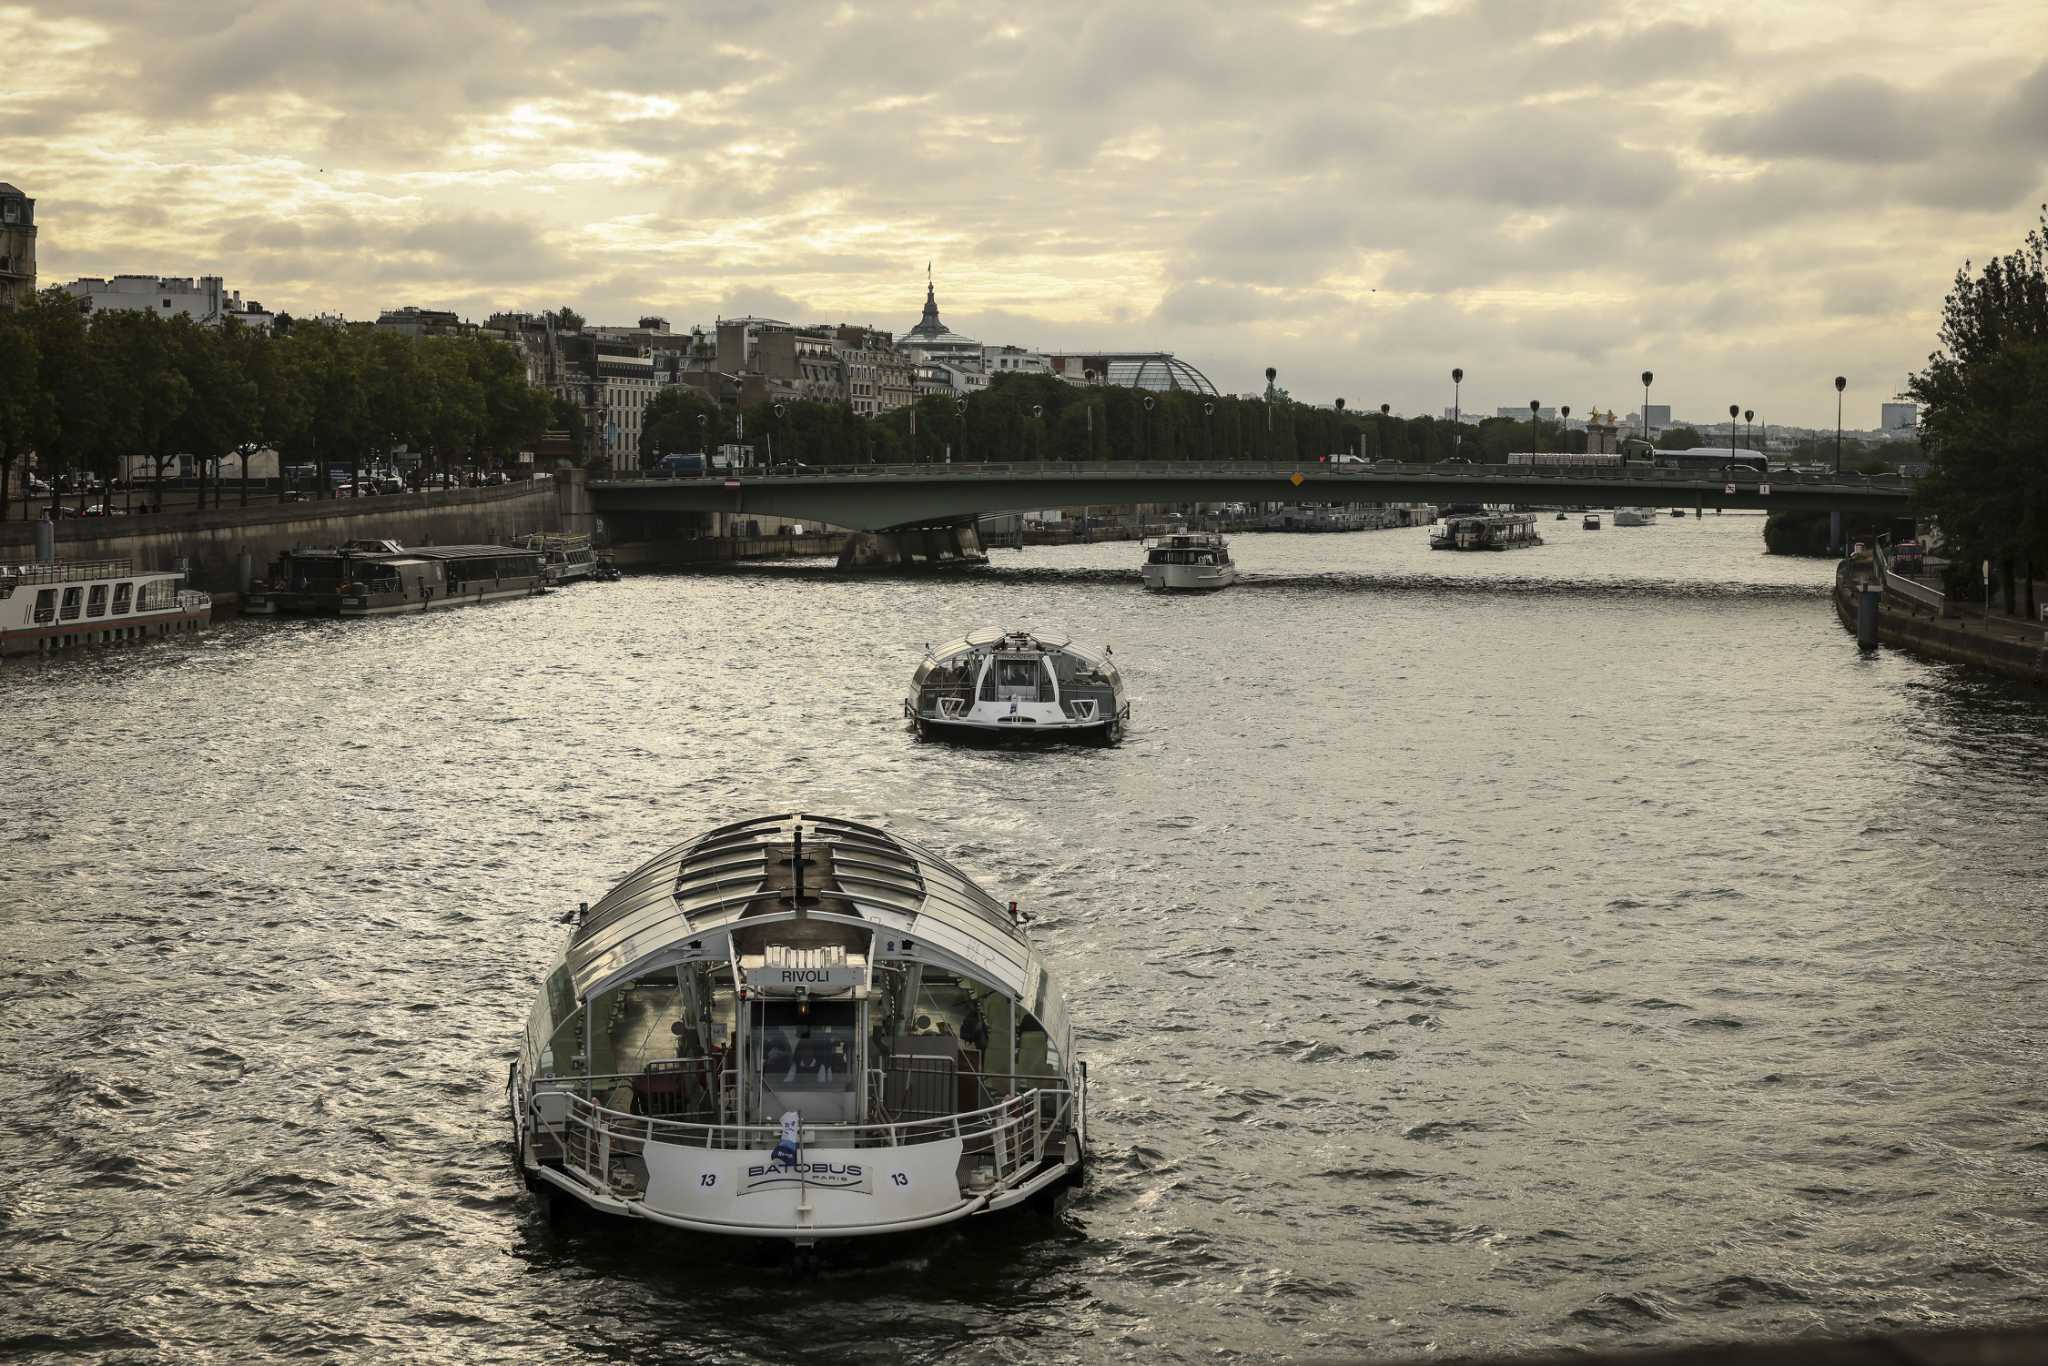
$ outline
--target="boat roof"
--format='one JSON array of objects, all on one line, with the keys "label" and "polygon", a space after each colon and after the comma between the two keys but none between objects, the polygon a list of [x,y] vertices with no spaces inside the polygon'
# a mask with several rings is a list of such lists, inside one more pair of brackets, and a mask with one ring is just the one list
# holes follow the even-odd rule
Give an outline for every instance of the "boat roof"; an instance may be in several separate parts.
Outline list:
[{"label": "boat roof", "polygon": [[1005,630],[992,627],[983,627],[970,631],[960,638],[929,649],[930,656],[941,660],[966,651],[1006,648],[1025,650],[1065,651],[1090,661],[1098,661],[1101,657],[1097,652],[1072,645],[1069,635],[1062,631],[1046,628]]},{"label": "boat roof", "polygon": [[1011,912],[940,854],[878,827],[833,817],[790,813],[757,817],[722,826],[665,850],[633,872],[587,912],[561,962],[579,1000],[608,983],[628,978],[683,945],[746,920],[789,915],[791,843],[801,827],[809,913],[851,918],[929,944],[973,966],[977,975],[1018,995],[1064,1049],[1070,1027],[1042,957],[1026,938]]},{"label": "boat roof", "polygon": [[353,547],[302,547],[290,551],[291,557],[303,559],[338,558],[344,553],[357,560],[379,562],[430,561],[452,561],[508,555],[531,555],[539,552],[523,548],[497,545],[459,545],[416,547],[403,547],[387,542],[389,549],[368,549]]}]

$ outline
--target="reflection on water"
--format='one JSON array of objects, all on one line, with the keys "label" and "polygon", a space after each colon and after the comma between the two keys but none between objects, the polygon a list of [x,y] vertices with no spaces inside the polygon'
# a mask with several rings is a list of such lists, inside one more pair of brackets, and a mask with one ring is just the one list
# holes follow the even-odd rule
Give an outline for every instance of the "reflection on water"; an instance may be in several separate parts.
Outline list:
[{"label": "reflection on water", "polygon": [[[0,963],[0,1266],[10,1307],[0,1340],[154,1359],[260,1355],[980,1360],[1416,1352],[2014,1319],[2043,1313],[2048,1167],[2039,1019],[2048,720],[2039,695],[1891,654],[1861,657],[1831,618],[1825,564],[1763,558],[1754,517],[1582,534],[1560,523],[1546,548],[1496,556],[1429,553],[1423,532],[1236,538],[1248,583],[1210,598],[1144,595],[1130,543],[998,552],[989,570],[948,580],[848,579],[802,564],[631,579],[488,608],[374,622],[236,622],[195,640],[0,673],[10,842],[0,892],[10,951]],[[565,912],[665,844],[738,814],[793,806],[888,822],[944,851],[1025,910],[1064,978],[1090,1065],[1098,1148],[1090,1186],[1065,1209],[865,1250],[796,1287],[760,1256],[647,1230],[545,1223],[513,1175],[501,1088],[514,1037]],[[1134,690],[1135,728],[1116,750],[947,749],[908,737],[897,704],[922,645],[980,624],[1054,623],[1113,648]]]}]

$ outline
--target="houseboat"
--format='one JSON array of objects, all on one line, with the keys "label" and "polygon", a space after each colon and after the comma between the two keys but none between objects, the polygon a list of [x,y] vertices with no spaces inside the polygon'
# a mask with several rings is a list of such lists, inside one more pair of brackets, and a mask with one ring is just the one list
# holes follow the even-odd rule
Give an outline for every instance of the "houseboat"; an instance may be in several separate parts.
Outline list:
[{"label": "houseboat", "polygon": [[1230,556],[1226,538],[1215,532],[1181,532],[1164,535],[1148,542],[1143,577],[1146,588],[1154,590],[1211,590],[1226,587],[1237,580],[1236,568]]},{"label": "houseboat", "polygon": [[1536,530],[1536,519],[1532,513],[1468,513],[1447,517],[1430,542],[1431,549],[1497,551],[1541,545],[1542,541]]},{"label": "houseboat", "polygon": [[549,583],[556,586],[595,575],[597,564],[590,535],[536,532],[525,538],[523,548],[541,553]]},{"label": "houseboat", "polygon": [[1582,518],[1582,530],[1597,531],[1602,529],[1601,516],[1596,513],[1589,512]]},{"label": "houseboat", "polygon": [[404,547],[391,540],[354,540],[337,547],[296,548],[280,556],[263,582],[244,597],[246,613],[370,616],[429,610],[541,593],[548,583],[540,551],[490,545]]},{"label": "houseboat", "polygon": [[137,571],[125,557],[0,565],[0,656],[49,654],[85,646],[144,640],[200,631],[209,623],[212,609],[210,594],[181,587],[185,575],[179,571]]},{"label": "houseboat", "polygon": [[508,1082],[517,1159],[530,1184],[604,1213],[692,1231],[813,1246],[823,1240],[926,1230],[1017,1206],[1079,1180],[1087,1153],[1086,1066],[1075,1059],[1067,1009],[1042,953],[1025,936],[1015,904],[990,896],[941,855],[881,828],[829,817],[783,813],[730,823],[661,852],[596,903],[579,909],[565,949],[544,972]]},{"label": "houseboat", "polygon": [[1073,645],[1061,636],[987,628],[928,652],[914,674],[902,711],[921,737],[1089,741],[1113,745],[1129,722],[1130,705],[1120,674],[1107,649],[1099,654]]}]

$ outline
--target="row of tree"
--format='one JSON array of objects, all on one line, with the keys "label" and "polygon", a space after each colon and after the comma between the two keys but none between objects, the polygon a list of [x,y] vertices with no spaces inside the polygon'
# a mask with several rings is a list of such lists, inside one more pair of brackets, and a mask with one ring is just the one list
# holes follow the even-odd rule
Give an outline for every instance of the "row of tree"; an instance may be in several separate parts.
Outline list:
[{"label": "row of tree", "polygon": [[464,336],[411,339],[362,324],[299,322],[273,337],[232,322],[216,327],[147,312],[107,311],[88,316],[62,290],[48,290],[0,314],[0,517],[16,470],[33,451],[37,470],[56,490],[68,474],[88,474],[102,482],[127,476],[140,456],[158,492],[182,455],[194,458],[204,495],[209,478],[219,501],[223,466],[271,447],[287,465],[348,466],[352,479],[400,446],[423,454],[427,468],[487,467],[532,444],[559,417],[545,392],[527,384],[523,360],[509,345]]},{"label": "row of tree", "polygon": [[800,401],[722,408],[700,390],[681,385],[659,393],[644,413],[639,453],[644,466],[668,453],[700,451],[743,440],[754,445],[759,459],[810,464],[985,462],[1129,459],[1160,460],[1257,459],[1311,464],[1337,453],[1424,463],[1455,458],[1500,463],[1511,450],[1585,450],[1586,433],[1562,431],[1556,422],[1491,418],[1465,423],[1297,403],[1278,391],[1271,400],[1098,386],[1078,387],[1046,374],[1009,374],[967,399],[926,395],[910,406],[863,419],[845,405]]},{"label": "row of tree", "polygon": [[2043,206],[2040,219],[2017,252],[1988,261],[1974,277],[1966,261],[1945,301],[1938,348],[1907,388],[1921,406],[1921,439],[1930,469],[1917,488],[1921,504],[1937,521],[1959,589],[1976,586],[1981,563],[1989,562],[2007,610],[2036,611],[2035,576],[2048,562],[2048,394],[2048,206]]}]

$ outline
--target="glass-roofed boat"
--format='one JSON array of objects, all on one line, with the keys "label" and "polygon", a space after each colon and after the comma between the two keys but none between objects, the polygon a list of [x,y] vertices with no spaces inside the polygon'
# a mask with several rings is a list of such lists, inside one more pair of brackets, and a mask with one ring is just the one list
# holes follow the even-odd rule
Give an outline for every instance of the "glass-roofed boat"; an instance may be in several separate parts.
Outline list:
[{"label": "glass-roofed boat", "polygon": [[939,854],[877,827],[828,817],[784,813],[727,824],[657,855],[579,917],[566,949],[545,977],[509,1081],[519,1161],[528,1178],[600,1211],[705,1233],[789,1240],[794,1243],[926,1229],[1051,1195],[1080,1176],[1086,1152],[1085,1065],[1074,1059],[1068,1013],[1044,958],[1023,934],[1014,903],[995,900]]},{"label": "glass-roofed boat", "polygon": [[1072,645],[1064,636],[1052,633],[984,628],[927,653],[915,672],[902,711],[921,737],[1059,739],[1115,744],[1128,724],[1131,708],[1120,674],[1107,649],[1099,653]]}]

